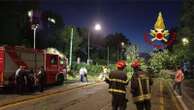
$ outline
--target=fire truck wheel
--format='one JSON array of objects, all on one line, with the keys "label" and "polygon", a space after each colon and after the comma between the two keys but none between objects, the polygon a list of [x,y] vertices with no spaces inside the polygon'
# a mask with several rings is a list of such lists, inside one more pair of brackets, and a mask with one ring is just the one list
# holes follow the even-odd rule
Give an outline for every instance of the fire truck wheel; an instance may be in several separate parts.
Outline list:
[{"label": "fire truck wheel", "polygon": [[57,84],[63,84],[64,82],[64,75],[63,74],[59,74],[57,77]]}]

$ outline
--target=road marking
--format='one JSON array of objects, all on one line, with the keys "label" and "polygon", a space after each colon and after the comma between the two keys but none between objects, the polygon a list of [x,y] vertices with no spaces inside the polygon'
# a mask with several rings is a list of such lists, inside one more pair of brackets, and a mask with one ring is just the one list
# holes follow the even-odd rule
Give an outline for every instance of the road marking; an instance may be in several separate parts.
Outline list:
[{"label": "road marking", "polygon": [[29,102],[35,102],[35,101],[50,97],[51,96],[57,95],[60,94],[71,91],[72,90],[73,90],[89,86],[93,87],[94,86],[100,85],[102,83],[98,82],[94,82],[96,83],[92,83],[79,86],[67,89],[56,91],[49,93],[41,95],[39,95],[28,98],[17,101],[7,103],[0,106],[0,110],[2,110],[15,106],[23,104]]},{"label": "road marking", "polygon": [[163,82],[160,78],[160,110],[164,110],[164,103],[163,90]]}]

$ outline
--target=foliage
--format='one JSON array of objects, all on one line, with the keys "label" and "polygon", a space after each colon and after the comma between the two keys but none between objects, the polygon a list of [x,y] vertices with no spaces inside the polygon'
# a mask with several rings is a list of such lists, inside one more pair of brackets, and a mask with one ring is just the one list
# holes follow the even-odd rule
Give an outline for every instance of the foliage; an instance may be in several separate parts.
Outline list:
[{"label": "foliage", "polygon": [[160,52],[160,51],[156,53],[154,53],[150,56],[152,57],[149,61],[149,66],[153,71],[154,69],[154,73],[159,73],[161,69],[166,69],[169,64],[169,62],[170,62],[172,61],[169,61],[174,59],[170,59],[170,58],[169,54],[167,50],[162,51],[164,52]]},{"label": "foliage", "polygon": [[161,70],[159,74],[158,73],[158,77],[162,78],[167,79],[173,78],[174,75],[171,74],[173,73],[166,70]]},{"label": "foliage", "polygon": [[138,50],[136,46],[135,45],[131,45],[126,48],[127,61],[127,65],[126,70],[129,77],[132,76],[133,72],[133,68],[131,66],[132,61],[137,58],[138,58]]},{"label": "foliage", "polygon": [[[121,33],[116,33],[114,34],[110,34],[105,38],[106,42],[106,46],[109,47],[109,52],[111,61],[113,61],[110,63],[115,63],[118,59],[122,59],[122,53],[123,55],[122,51],[123,52],[122,50],[131,44],[129,40]],[[125,46],[126,47],[122,47],[121,43],[123,42]]]},{"label": "foliage", "polygon": [[63,40],[65,47],[64,46],[64,51],[65,55],[67,55],[69,57],[70,42],[72,31],[73,28],[73,35],[72,46],[73,44],[72,48],[73,58],[72,58],[75,62],[76,57],[75,54],[79,49],[80,51],[80,45],[82,41],[82,39],[83,38],[79,37],[79,34],[76,27],[74,26],[66,26],[61,33],[61,39]]},{"label": "foliage", "polygon": [[102,70],[102,65],[91,65],[93,64],[90,65],[82,63],[83,64],[77,64],[73,63],[72,68],[73,71],[74,69],[74,73],[79,74],[79,69],[82,67],[86,67],[87,71],[88,71],[88,75],[94,76],[98,76],[100,72],[101,74]]},{"label": "foliage", "polygon": [[[194,27],[194,20],[193,22],[194,15],[193,10],[194,12],[194,1],[190,0],[184,0],[183,4],[182,13],[180,20],[180,26],[178,27],[177,38],[175,46],[174,45],[172,54],[177,56],[177,62],[175,63],[181,62],[181,60],[186,59],[190,60],[193,59],[194,59],[194,55],[192,51],[194,50],[194,29],[193,31]],[[189,40],[189,44],[185,45],[182,44],[182,38],[187,38]]]}]

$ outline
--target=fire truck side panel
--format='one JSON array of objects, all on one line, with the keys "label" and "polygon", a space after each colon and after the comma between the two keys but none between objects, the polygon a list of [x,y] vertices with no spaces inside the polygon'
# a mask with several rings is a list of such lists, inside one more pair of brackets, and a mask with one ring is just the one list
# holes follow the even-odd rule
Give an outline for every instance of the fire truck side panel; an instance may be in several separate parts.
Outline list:
[{"label": "fire truck side panel", "polygon": [[[14,50],[7,49],[5,53],[5,59],[4,57],[5,65],[4,80],[4,84],[6,85],[14,83],[15,73],[16,70],[18,69],[19,65],[25,65],[29,68],[33,68],[33,69],[35,73],[35,55],[33,51],[29,49],[27,50],[22,49],[18,48],[17,48]],[[36,55],[36,63],[37,67],[36,69],[40,68],[39,67],[44,65],[44,56],[43,52],[37,52]],[[38,71],[37,69],[36,71]]]},{"label": "fire truck side panel", "polygon": [[17,71],[18,65],[13,62],[11,57],[9,56],[7,52],[5,52],[5,58],[4,59],[5,63],[4,70],[5,68],[4,73],[4,85],[7,85],[11,83],[15,83],[14,82],[15,76],[14,78],[15,74],[16,69]]},{"label": "fire truck side panel", "polygon": [[3,85],[3,83],[4,77],[3,79],[4,75],[3,72],[4,74],[4,49],[2,48],[0,48],[0,87],[4,86]]},{"label": "fire truck side panel", "polygon": [[[36,57],[35,59],[35,54],[32,52],[21,52],[21,59],[27,64],[29,68],[33,68],[34,72],[38,72],[38,68],[41,68],[39,67],[44,66],[44,54],[42,52],[38,52],[36,53]],[[35,68],[35,64],[36,66],[36,71]]]},{"label": "fire truck side panel", "polygon": [[56,81],[56,75],[57,75],[59,71],[58,70],[58,61],[59,63],[58,59],[58,55],[46,54],[46,69],[47,77],[47,81],[49,84],[57,82]]}]

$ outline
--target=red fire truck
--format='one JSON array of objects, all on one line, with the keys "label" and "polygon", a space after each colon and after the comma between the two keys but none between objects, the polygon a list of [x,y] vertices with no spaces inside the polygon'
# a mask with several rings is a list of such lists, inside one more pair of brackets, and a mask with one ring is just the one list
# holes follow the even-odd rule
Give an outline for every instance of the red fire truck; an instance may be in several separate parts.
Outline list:
[{"label": "red fire truck", "polygon": [[20,65],[24,66],[28,69],[33,69],[34,73],[35,74],[36,74],[41,66],[43,65],[47,75],[47,84],[59,83],[63,83],[64,80],[66,75],[66,68],[64,59],[62,59],[59,55],[55,54],[51,54],[46,52],[46,50],[40,50],[36,49],[36,50],[29,48],[22,47],[16,46],[4,46],[0,47],[0,87],[5,87],[11,84],[14,84],[15,76],[15,72],[18,68]]}]

